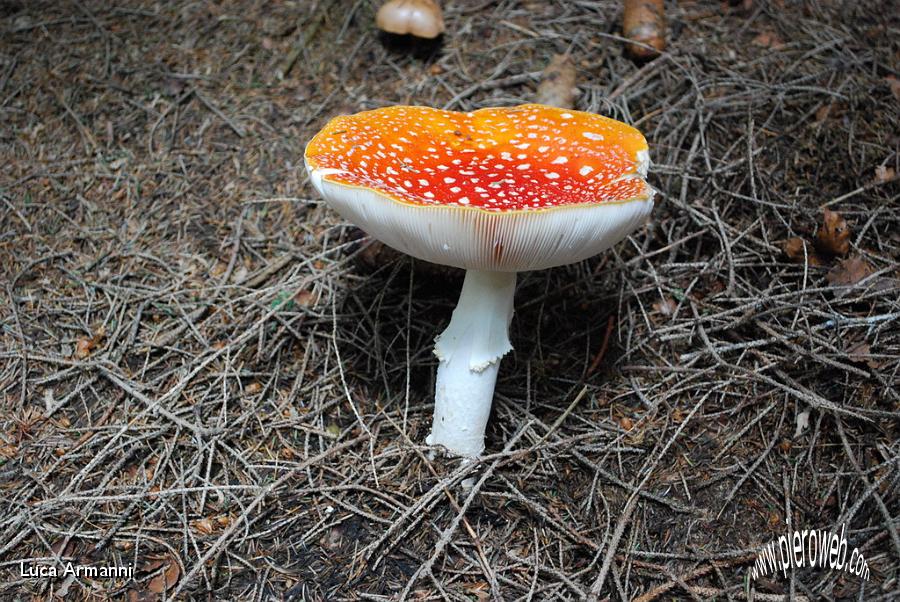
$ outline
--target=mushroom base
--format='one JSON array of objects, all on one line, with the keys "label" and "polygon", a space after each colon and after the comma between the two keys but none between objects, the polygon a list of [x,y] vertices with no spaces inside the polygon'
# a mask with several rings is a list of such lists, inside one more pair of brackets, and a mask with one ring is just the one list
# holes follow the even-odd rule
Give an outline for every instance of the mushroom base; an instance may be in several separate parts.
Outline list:
[{"label": "mushroom base", "polygon": [[508,327],[512,318],[516,274],[508,272],[488,272],[469,270],[466,274],[459,302],[445,331],[437,337],[434,352],[440,361],[436,378],[435,408],[431,433],[425,441],[430,445],[441,445],[454,454],[471,457],[477,457],[484,449],[484,433],[490,412],[500,360],[512,348],[508,336]]}]

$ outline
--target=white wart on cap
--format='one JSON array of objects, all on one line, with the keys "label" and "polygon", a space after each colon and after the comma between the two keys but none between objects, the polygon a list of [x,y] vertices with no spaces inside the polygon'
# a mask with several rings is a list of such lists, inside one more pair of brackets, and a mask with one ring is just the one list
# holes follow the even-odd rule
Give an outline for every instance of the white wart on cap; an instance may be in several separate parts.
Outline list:
[{"label": "white wart on cap", "polygon": [[649,165],[647,143],[639,131],[623,123],[593,114],[533,104],[507,108],[489,108],[467,113],[408,106],[395,106],[335,118],[307,144],[305,159],[313,185],[338,213],[381,241],[415,257],[440,264],[486,271],[518,271],[539,269],[575,262],[596,254],[616,243],[642,224],[652,208],[653,189],[644,181]]}]

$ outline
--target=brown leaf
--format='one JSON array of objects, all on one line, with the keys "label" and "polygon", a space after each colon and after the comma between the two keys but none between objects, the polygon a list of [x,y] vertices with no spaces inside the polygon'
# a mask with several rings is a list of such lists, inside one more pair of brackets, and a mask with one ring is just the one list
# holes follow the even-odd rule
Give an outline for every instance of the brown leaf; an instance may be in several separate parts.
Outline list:
[{"label": "brown leaf", "polygon": [[892,167],[882,166],[878,166],[875,170],[875,181],[880,184],[888,183],[896,179],[897,175],[895,171]]},{"label": "brown leaf", "polygon": [[870,353],[871,348],[869,344],[864,341],[860,341],[853,344],[847,349],[847,353],[851,358],[855,359],[868,356]]},{"label": "brown leaf", "polygon": [[871,354],[871,346],[864,340],[849,344],[849,345],[846,349],[846,353],[852,362],[865,364],[874,369],[881,367],[881,363],[873,358]]},{"label": "brown leaf", "polygon": [[372,270],[382,267],[388,255],[397,254],[397,256],[389,259],[395,259],[399,258],[399,254],[393,249],[376,240],[364,240],[365,246],[354,256],[362,267]]},{"label": "brown leaf", "polygon": [[809,266],[822,266],[822,261],[811,246],[803,239],[799,237],[793,237],[783,242],[782,248],[788,259],[795,263],[802,263],[806,261]]},{"label": "brown leaf", "polygon": [[833,118],[837,118],[844,114],[846,110],[846,106],[839,102],[831,101],[821,106],[816,112],[814,122],[820,125],[830,117]]},{"label": "brown leaf", "polygon": [[84,359],[88,357],[94,349],[105,336],[105,327],[100,326],[91,338],[83,337],[79,338],[76,344],[75,357],[78,359]]},{"label": "brown leaf", "polygon": [[816,248],[822,253],[837,256],[844,256],[849,252],[850,246],[849,240],[850,234],[850,229],[845,219],[837,212],[825,208],[822,228],[818,231],[816,239]]},{"label": "brown leaf", "polygon": [[84,337],[78,339],[76,346],[75,355],[76,359],[83,359],[87,358],[90,354],[94,346],[92,339]]},{"label": "brown leaf", "polygon": [[900,101],[900,79],[892,75],[887,75],[884,79],[890,88],[892,93],[897,100]]},{"label": "brown leaf", "polygon": [[62,557],[67,557],[71,556],[75,550],[76,541],[74,539],[70,539],[67,543],[65,539],[60,539],[51,544],[51,550],[54,555],[58,555]]},{"label": "brown leaf", "polygon": [[339,549],[343,539],[343,535],[341,529],[337,527],[332,527],[320,540],[320,542],[324,548],[333,551]]},{"label": "brown leaf", "polygon": [[826,276],[826,280],[834,287],[854,285],[873,273],[871,266],[860,256],[853,256],[853,257],[843,260],[831,269]]},{"label": "brown leaf", "polygon": [[0,456],[4,461],[9,460],[17,456],[18,451],[18,447],[11,444],[5,443],[0,442]]},{"label": "brown leaf", "polygon": [[783,48],[784,44],[778,35],[778,34],[772,31],[764,31],[757,35],[752,41],[755,45],[776,50]]},{"label": "brown leaf", "polygon": [[653,303],[652,308],[657,312],[664,316],[671,317],[676,311],[678,304],[674,300],[669,297],[666,297],[661,301]]},{"label": "brown leaf", "polygon": [[489,584],[483,581],[473,583],[465,585],[466,593],[473,594],[478,602],[488,602],[491,598]]},{"label": "brown leaf", "polygon": [[208,535],[212,533],[214,529],[213,521],[208,517],[204,517],[204,518],[197,520],[192,523],[192,526],[194,530],[202,535]]},{"label": "brown leaf", "polygon": [[575,96],[577,92],[575,67],[571,59],[566,55],[554,55],[548,65],[541,74],[541,81],[538,87],[535,99],[537,103],[560,108],[569,109],[573,108]]},{"label": "brown leaf", "polygon": [[313,292],[305,290],[300,290],[294,297],[294,301],[299,305],[305,307],[313,307],[318,300],[319,296]]},{"label": "brown leaf", "polygon": [[633,420],[626,416],[622,416],[618,421],[620,426],[623,430],[630,431],[634,426]]},{"label": "brown leaf", "polygon": [[140,570],[141,572],[146,573],[152,572],[158,569],[166,564],[167,556],[151,556],[141,565]]},{"label": "brown leaf", "polygon": [[159,574],[152,578],[148,584],[148,589],[155,593],[160,594],[174,586],[180,576],[180,568],[176,559],[170,554],[165,557],[166,566]]}]

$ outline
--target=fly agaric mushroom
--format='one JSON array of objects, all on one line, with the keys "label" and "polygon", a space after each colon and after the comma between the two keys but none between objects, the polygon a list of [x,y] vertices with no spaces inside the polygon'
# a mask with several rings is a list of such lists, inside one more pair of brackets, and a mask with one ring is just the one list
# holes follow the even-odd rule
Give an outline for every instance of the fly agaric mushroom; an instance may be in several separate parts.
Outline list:
[{"label": "fly agaric mushroom", "polygon": [[379,28],[389,33],[433,39],[445,31],[441,8],[435,0],[389,0],[378,11],[376,15],[376,23]]},{"label": "fly agaric mushroom", "polygon": [[500,360],[512,348],[508,336],[517,273],[577,262],[607,249],[641,225],[652,209],[654,191],[645,181],[650,162],[645,138],[635,129],[618,121],[588,113],[533,104],[507,108],[488,108],[466,113],[411,106],[393,106],[332,119],[307,145],[304,158],[313,185],[333,209],[377,239],[418,259],[467,269],[459,302],[445,331],[437,337],[434,352],[439,359],[432,430],[426,441],[460,455],[474,457],[481,453]]}]

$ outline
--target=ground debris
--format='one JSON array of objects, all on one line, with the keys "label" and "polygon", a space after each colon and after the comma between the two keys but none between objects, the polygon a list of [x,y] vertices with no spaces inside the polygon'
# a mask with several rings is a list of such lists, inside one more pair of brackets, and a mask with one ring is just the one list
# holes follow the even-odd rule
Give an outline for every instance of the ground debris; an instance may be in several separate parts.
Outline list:
[{"label": "ground debris", "polygon": [[[45,599],[61,590],[70,600],[307,600],[476,599],[693,599],[898,598],[897,467],[900,414],[900,209],[897,202],[896,40],[883,3],[669,2],[665,52],[635,64],[622,37],[620,2],[445,2],[445,34],[433,44],[398,45],[375,30],[376,2],[82,2],[0,2],[0,157],[0,559],[10,565],[60,552],[88,565],[135,566],[133,579],[4,579],[0,599]],[[433,335],[450,319],[462,271],[415,261],[367,237],[326,208],[306,180],[304,144],[330,117],[391,104],[424,104],[456,110],[530,102],[544,69],[558,56],[569,56],[579,75],[574,107],[634,123],[649,139],[656,207],[646,228],[584,263],[518,275],[509,370],[500,370],[485,458],[471,464],[433,455],[426,446],[434,383]],[[749,580],[756,550],[794,528],[822,528],[841,523],[871,564],[872,581],[808,569]]]},{"label": "ground debris", "polygon": [[816,248],[823,254],[835,256],[844,256],[849,252],[850,246],[850,229],[845,219],[837,212],[825,208],[823,216],[823,224],[819,229],[816,236]]}]

